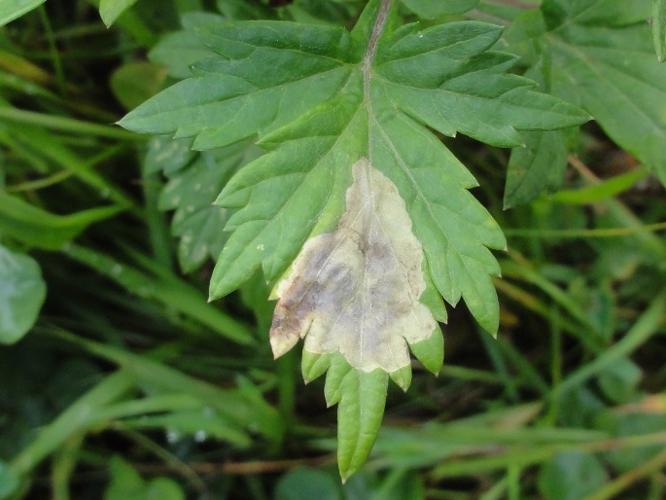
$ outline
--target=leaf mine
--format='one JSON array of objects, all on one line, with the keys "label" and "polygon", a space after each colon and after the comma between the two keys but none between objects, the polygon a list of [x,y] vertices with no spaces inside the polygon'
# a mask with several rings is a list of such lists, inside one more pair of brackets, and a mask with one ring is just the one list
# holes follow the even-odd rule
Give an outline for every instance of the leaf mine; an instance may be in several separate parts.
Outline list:
[{"label": "leaf mine", "polygon": [[352,367],[367,372],[379,368],[391,373],[410,364],[408,345],[429,338],[437,325],[429,309],[418,301],[426,286],[422,271],[423,248],[412,232],[412,224],[404,202],[394,184],[370,163],[369,159],[363,158],[352,166],[353,182],[346,192],[346,208],[334,232],[315,236],[306,242],[288,274],[277,286],[278,299],[270,334],[270,340],[274,355],[278,357],[292,348],[300,338],[305,338],[305,351],[321,354],[340,352]]}]

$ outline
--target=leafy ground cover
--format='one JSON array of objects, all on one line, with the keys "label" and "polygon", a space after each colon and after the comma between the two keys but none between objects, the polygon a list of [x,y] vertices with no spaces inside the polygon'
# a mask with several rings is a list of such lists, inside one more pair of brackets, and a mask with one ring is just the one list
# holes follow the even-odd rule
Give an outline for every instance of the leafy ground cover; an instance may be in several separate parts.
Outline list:
[{"label": "leafy ground cover", "polygon": [[336,0],[332,1],[148,0],[0,0],[0,345],[0,498],[227,498],[328,499],[663,498],[666,491],[666,238],[666,125],[665,2],[601,0]]}]

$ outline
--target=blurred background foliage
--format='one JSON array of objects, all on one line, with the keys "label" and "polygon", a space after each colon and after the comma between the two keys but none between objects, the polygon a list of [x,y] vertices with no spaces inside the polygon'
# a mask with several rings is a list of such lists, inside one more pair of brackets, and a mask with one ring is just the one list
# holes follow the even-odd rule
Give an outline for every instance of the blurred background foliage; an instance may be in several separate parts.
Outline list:
[{"label": "blurred background foliage", "polygon": [[[496,342],[478,328],[462,306],[452,312],[446,331],[446,364],[438,379],[417,371],[408,394],[391,388],[384,427],[366,470],[341,486],[334,463],[335,413],[325,409],[320,382],[304,387],[295,353],[273,362],[266,337],[272,310],[262,276],[256,276],[242,291],[214,305],[205,302],[212,261],[224,243],[225,210],[210,205],[231,174],[259,153],[247,143],[205,153],[190,152],[188,142],[159,137],[147,140],[112,126],[124,113],[172,82],[189,75],[189,64],[207,54],[179,25],[182,13],[203,10],[237,18],[273,18],[351,24],[364,1],[142,0],[120,15],[110,30],[101,22],[95,0],[52,0],[0,30],[0,344],[0,447],[0,498],[146,499],[221,498],[299,500],[377,499],[660,499],[666,497],[666,237],[664,189],[629,155],[616,147],[592,122],[571,145],[564,187],[527,205],[503,211],[503,190],[509,151],[490,148],[461,137],[449,145],[482,182],[476,192],[507,232],[510,250],[501,256],[503,278],[496,282],[502,304],[501,331]],[[485,1],[471,15],[510,17],[538,2]],[[107,10],[105,22],[118,14]]]}]

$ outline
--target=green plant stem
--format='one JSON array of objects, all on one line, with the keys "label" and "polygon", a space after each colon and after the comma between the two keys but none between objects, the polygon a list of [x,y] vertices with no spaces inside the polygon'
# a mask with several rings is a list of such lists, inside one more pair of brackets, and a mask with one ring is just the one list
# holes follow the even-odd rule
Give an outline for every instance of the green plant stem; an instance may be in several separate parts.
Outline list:
[{"label": "green plant stem", "polygon": [[45,31],[47,41],[49,45],[49,51],[51,55],[51,59],[53,64],[53,68],[55,72],[59,90],[61,95],[64,95],[66,91],[66,80],[60,54],[54,36],[50,21],[44,5],[41,5],[38,10],[39,11],[40,19]]},{"label": "green plant stem", "polygon": [[601,353],[591,362],[578,369],[571,374],[551,392],[551,398],[554,400],[560,397],[568,391],[580,385],[609,366],[616,361],[630,354],[644,343],[663,326],[663,318],[666,311],[666,290],[660,293],[651,303],[648,308],[624,337]]},{"label": "green plant stem", "polygon": [[576,336],[588,347],[594,350],[598,350],[602,347],[600,335],[596,328],[590,321],[586,313],[579,304],[568,294],[555,284],[547,279],[533,267],[531,263],[519,255],[514,253],[511,261],[505,260],[501,262],[503,276],[510,278],[521,280],[536,286],[549,296],[559,305],[572,317],[583,326],[586,331],[592,335],[587,335],[579,328],[576,332]]},{"label": "green plant stem", "polygon": [[168,277],[147,275],[94,250],[72,244],[63,249],[64,253],[73,259],[95,270],[111,279],[130,292],[144,298],[155,300],[189,317],[198,321],[215,332],[243,345],[250,345],[256,342],[253,336],[251,327],[219,309],[207,303],[205,297],[196,288],[174,276]]},{"label": "green plant stem", "polygon": [[145,137],[124,130],[119,128],[82,121],[67,117],[50,115],[8,107],[0,108],[0,121],[5,121],[27,125],[37,125],[48,129],[84,135],[89,135],[119,140],[132,141],[145,141]]},{"label": "green plant stem", "polygon": [[662,222],[653,224],[627,227],[587,229],[519,229],[513,228],[503,229],[506,235],[512,237],[546,238],[563,239],[571,238],[575,239],[584,238],[611,238],[631,236],[640,233],[650,233],[666,231],[666,222]]},{"label": "green plant stem", "polygon": [[70,478],[76,467],[78,460],[80,449],[84,439],[85,434],[81,432],[72,436],[66,440],[61,449],[56,452],[53,458],[51,475],[53,496],[51,500],[70,500],[69,487]]},{"label": "green plant stem", "polygon": [[47,177],[31,181],[22,182],[22,183],[6,187],[7,192],[16,192],[33,191],[50,187],[59,183],[73,176],[75,172],[63,170]]},{"label": "green plant stem", "polygon": [[99,357],[125,368],[143,381],[161,387],[164,391],[190,394],[203,401],[207,401],[209,405],[234,422],[243,426],[253,424],[262,433],[275,439],[281,436],[283,429],[279,414],[256,394],[249,394],[237,389],[223,389],[199,379],[187,375],[149,358],[86,339],[59,328],[40,328],[39,331],[74,344]]},{"label": "green plant stem", "polygon": [[431,475],[434,480],[440,480],[446,477],[468,476],[505,468],[511,465],[525,467],[543,462],[551,458],[558,453],[577,450],[591,452],[597,452],[621,449],[626,449],[662,445],[666,446],[666,432],[661,432],[625,437],[590,441],[586,443],[571,443],[544,445],[535,448],[511,447],[502,453],[490,456],[485,456],[463,460],[457,460],[442,464],[434,468]]}]

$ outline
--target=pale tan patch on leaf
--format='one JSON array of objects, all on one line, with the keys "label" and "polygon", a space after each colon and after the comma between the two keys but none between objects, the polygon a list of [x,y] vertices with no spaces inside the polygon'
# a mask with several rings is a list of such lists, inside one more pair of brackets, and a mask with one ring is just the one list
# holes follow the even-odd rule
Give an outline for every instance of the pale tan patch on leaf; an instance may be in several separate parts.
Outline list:
[{"label": "pale tan patch on leaf", "polygon": [[302,338],[306,337],[305,350],[319,354],[340,352],[353,367],[365,371],[381,368],[392,373],[410,363],[408,344],[425,340],[433,334],[436,324],[428,308],[418,301],[426,286],[422,272],[423,248],[412,232],[412,225],[404,203],[395,185],[364,158],[353,166],[353,182],[346,194],[346,209],[335,231],[317,236],[307,241],[294,263],[288,276],[278,285],[276,306],[270,337],[273,353],[277,357],[288,351]]}]

